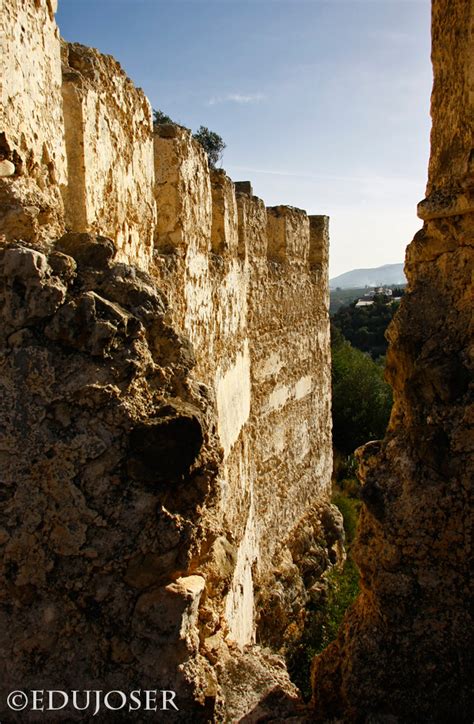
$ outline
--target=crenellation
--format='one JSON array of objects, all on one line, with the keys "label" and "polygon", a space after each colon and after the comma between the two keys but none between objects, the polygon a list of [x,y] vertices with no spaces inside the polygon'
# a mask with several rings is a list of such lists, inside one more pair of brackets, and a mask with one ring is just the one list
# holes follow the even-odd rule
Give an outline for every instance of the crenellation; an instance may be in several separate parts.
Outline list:
[{"label": "crenellation", "polygon": [[66,145],[68,160],[68,184],[64,192],[66,226],[69,231],[98,233],[111,238],[117,249],[117,260],[136,264],[147,269],[152,253],[152,241],[156,215],[154,195],[153,134],[150,104],[142,92],[134,87],[117,62],[111,57],[76,43],[63,43],[63,95]]},{"label": "crenellation", "polygon": [[309,259],[310,268],[315,269],[320,269],[324,271],[329,262],[329,217],[324,215],[309,215],[310,230]]},{"label": "crenellation", "polygon": [[307,263],[309,250],[309,221],[306,212],[289,206],[267,207],[268,233],[268,255],[269,259],[280,262],[294,262]]},{"label": "crenellation", "polygon": [[206,154],[200,145],[193,139],[190,131],[179,126],[165,124],[157,127],[154,137],[154,158],[155,180],[154,193],[157,206],[157,222],[154,235],[154,246],[159,251],[179,250],[183,254],[191,244],[204,253],[209,252],[212,217],[212,197],[210,176]]},{"label": "crenellation", "polygon": [[253,189],[250,181],[238,181],[234,183],[236,193],[240,193],[245,194],[248,196],[253,196]]},{"label": "crenellation", "polygon": [[212,210],[211,247],[213,252],[219,254],[227,253],[236,254],[238,249],[238,236],[237,207],[235,189],[232,181],[222,169],[211,170]]},{"label": "crenellation", "polygon": [[242,256],[248,255],[252,260],[267,258],[268,239],[267,232],[267,211],[264,202],[257,197],[241,193],[238,193],[236,197],[237,201],[238,217],[239,253]]}]

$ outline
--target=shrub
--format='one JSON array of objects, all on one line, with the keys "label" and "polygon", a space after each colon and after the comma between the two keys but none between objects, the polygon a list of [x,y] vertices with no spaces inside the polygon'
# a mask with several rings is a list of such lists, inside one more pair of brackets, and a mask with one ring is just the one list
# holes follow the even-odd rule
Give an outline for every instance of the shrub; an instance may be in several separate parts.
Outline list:
[{"label": "shrub", "polygon": [[347,549],[347,559],[342,570],[333,568],[327,576],[328,591],[325,601],[319,606],[308,611],[304,633],[299,642],[288,652],[287,659],[288,670],[293,681],[301,690],[304,700],[308,701],[311,697],[310,674],[311,664],[315,655],[321,653],[323,649],[337,637],[338,630],[347,609],[355,599],[359,591],[359,573],[350,553],[350,546],[354,539],[360,504],[358,500],[349,498],[342,493],[338,493],[333,499],[343,515]]},{"label": "shrub", "polygon": [[158,109],[153,109],[153,125],[155,126],[165,124],[172,124],[176,125],[174,121],[172,120],[170,116],[166,115],[165,113]]},{"label": "shrub", "polygon": [[197,132],[193,134],[194,139],[198,141],[207,153],[210,168],[215,169],[219,161],[221,160],[223,152],[226,146],[221,136],[205,127],[201,125]]}]

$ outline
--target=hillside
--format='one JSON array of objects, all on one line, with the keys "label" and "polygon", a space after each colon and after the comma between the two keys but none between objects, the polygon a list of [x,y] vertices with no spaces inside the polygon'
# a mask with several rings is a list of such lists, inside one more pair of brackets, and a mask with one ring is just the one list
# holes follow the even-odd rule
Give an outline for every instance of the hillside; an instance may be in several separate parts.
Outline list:
[{"label": "hillside", "polygon": [[398,263],[394,264],[389,264],[374,268],[367,268],[351,270],[340,275],[330,280],[330,289],[340,288],[345,289],[369,286],[406,284],[406,278],[403,271],[403,263]]}]

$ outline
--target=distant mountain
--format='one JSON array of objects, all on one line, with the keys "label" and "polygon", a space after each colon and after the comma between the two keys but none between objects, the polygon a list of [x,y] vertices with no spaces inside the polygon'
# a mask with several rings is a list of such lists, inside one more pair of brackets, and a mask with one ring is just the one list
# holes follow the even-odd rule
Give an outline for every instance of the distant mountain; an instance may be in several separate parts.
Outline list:
[{"label": "distant mountain", "polygon": [[357,269],[346,272],[330,280],[330,288],[334,289],[338,287],[344,289],[371,286],[376,286],[406,284],[406,278],[403,271],[403,263],[397,263],[395,264],[388,264],[375,268]]}]

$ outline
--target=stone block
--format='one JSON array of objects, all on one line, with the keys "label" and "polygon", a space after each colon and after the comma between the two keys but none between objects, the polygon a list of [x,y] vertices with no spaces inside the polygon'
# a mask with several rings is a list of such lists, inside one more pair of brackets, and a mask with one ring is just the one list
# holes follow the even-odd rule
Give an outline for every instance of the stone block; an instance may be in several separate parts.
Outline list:
[{"label": "stone block", "polygon": [[309,250],[309,221],[305,211],[288,206],[267,207],[268,258],[278,262],[298,260],[303,263],[307,263]]}]

